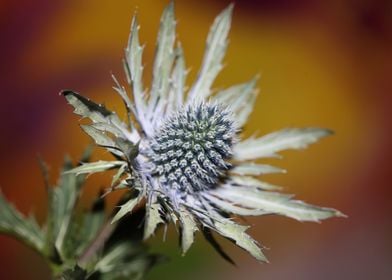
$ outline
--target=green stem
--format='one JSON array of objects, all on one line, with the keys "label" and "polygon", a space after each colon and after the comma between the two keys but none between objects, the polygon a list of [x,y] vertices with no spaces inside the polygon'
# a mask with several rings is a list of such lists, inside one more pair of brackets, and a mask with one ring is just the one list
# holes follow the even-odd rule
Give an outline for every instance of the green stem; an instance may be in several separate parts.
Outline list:
[{"label": "green stem", "polygon": [[80,257],[79,256],[78,264],[83,267],[88,264],[88,263],[93,256],[101,249],[102,249],[105,243],[111,235],[115,228],[115,225],[111,223],[111,220],[108,220],[102,227],[100,231],[96,237],[86,249]]}]

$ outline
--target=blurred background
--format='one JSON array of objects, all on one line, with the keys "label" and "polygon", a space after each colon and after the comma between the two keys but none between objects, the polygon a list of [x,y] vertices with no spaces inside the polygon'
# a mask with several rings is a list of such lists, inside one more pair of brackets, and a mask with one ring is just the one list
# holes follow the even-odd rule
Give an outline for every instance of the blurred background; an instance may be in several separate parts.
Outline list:
[{"label": "blurred background", "polygon": [[[152,251],[168,254],[172,260],[154,269],[148,279],[316,279],[392,279],[392,187],[390,181],[392,154],[391,150],[392,130],[392,1],[370,0],[323,1],[319,0],[236,0],[177,0],[178,36],[184,48],[187,64],[191,71],[188,77],[188,85],[194,79],[201,61],[208,29],[215,16],[231,2],[236,2],[225,69],[214,84],[217,89],[248,80],[256,74],[262,75],[259,81],[260,93],[255,110],[245,130],[245,135],[266,133],[289,126],[318,126],[332,129],[337,133],[304,151],[283,153],[284,159],[268,161],[287,169],[289,174],[265,177],[266,181],[284,186],[286,192],[296,194],[298,198],[315,204],[337,208],[350,217],[346,219],[331,219],[320,224],[302,223],[274,216],[247,219],[253,237],[269,249],[265,251],[271,263],[263,266],[231,243],[221,240],[224,247],[237,263],[237,267],[226,264],[200,236],[185,258],[181,257],[176,233],[171,229],[166,242],[162,242],[162,232],[150,241]],[[114,73],[124,82],[121,60],[127,40],[132,14],[137,11],[141,27],[141,41],[147,44],[144,53],[145,83],[149,81],[160,14],[168,1],[148,0],[117,0],[2,1],[0,5],[0,91],[1,95],[0,118],[0,186],[6,197],[25,213],[35,213],[41,222],[46,215],[45,193],[37,159],[38,153],[50,164],[53,182],[59,172],[64,153],[76,159],[91,140],[78,128],[78,118],[58,93],[65,88],[74,90],[123,113],[121,100],[113,93],[110,73]],[[0,279],[49,279],[49,270],[43,260],[11,238],[0,236]],[[110,181],[104,176],[91,176],[82,202],[87,204],[103,185]],[[96,148],[94,158],[100,157],[104,153]],[[113,196],[108,198],[110,206],[116,201]]]}]

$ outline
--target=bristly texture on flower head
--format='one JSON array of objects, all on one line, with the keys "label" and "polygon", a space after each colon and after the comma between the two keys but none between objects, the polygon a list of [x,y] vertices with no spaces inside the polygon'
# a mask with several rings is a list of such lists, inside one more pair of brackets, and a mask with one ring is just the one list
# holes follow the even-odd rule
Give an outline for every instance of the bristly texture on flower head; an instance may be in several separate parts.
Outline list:
[{"label": "bristly texture on flower head", "polygon": [[124,122],[114,113],[72,91],[64,91],[63,95],[75,109],[75,113],[91,120],[91,124],[82,126],[83,130],[94,139],[97,144],[104,147],[114,155],[116,161],[101,161],[86,164],[74,169],[75,173],[91,173],[114,169],[118,170],[113,178],[111,190],[126,188],[134,193],[133,198],[121,206],[113,221],[120,219],[142,201],[146,201],[145,239],[153,234],[158,225],[172,222],[180,227],[182,252],[186,252],[193,242],[195,232],[200,229],[224,257],[228,258],[216,243],[210,232],[214,231],[234,242],[260,261],[267,261],[261,249],[246,232],[248,226],[238,224],[231,219],[231,215],[254,215],[277,214],[303,221],[317,221],[342,214],[337,210],[312,206],[296,200],[291,200],[292,196],[276,192],[279,188],[260,180],[260,175],[282,172],[279,168],[253,162],[259,159],[277,156],[277,152],[287,149],[301,149],[332,133],[328,130],[316,128],[285,129],[260,137],[252,137],[242,141],[239,132],[246,122],[256,99],[255,79],[243,84],[233,86],[212,95],[211,85],[222,67],[222,62],[227,46],[227,37],[231,21],[232,5],[225,9],[215,20],[208,35],[206,51],[197,79],[187,92],[185,88],[186,69],[181,44],[175,45],[175,24],[173,2],[163,12],[158,38],[151,90],[147,93],[142,84],[142,47],[139,42],[137,18],[133,18],[129,42],[125,52],[124,67],[131,94],[113,78],[116,84],[114,88],[123,100],[128,112],[128,122]]}]

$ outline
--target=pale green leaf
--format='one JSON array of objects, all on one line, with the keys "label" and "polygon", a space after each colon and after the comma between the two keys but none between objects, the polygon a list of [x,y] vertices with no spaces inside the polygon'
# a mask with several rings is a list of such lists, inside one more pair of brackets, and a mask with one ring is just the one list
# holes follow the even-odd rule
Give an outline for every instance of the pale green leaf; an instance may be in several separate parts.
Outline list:
[{"label": "pale green leaf", "polygon": [[277,157],[277,152],[288,149],[305,149],[308,145],[317,141],[321,138],[332,134],[331,130],[316,128],[288,128],[290,129],[285,129],[266,135],[260,138],[249,138],[237,144],[234,148],[234,156],[236,160],[249,160],[268,157]]},{"label": "pale green leaf", "polygon": [[113,154],[120,157],[126,157],[127,161],[131,161],[134,157],[130,158],[131,154],[137,155],[138,151],[138,145],[139,144],[135,145],[131,142],[120,137],[116,137],[114,141],[106,132],[106,128],[107,124],[101,123],[89,125],[81,125],[81,128],[95,141],[97,145],[105,147],[109,151]]},{"label": "pale green leaf", "polygon": [[162,212],[161,206],[160,204],[156,202],[152,202],[151,204],[146,206],[146,213],[145,217],[146,221],[145,220],[144,235],[144,240],[148,239],[151,235],[153,235],[158,225],[164,223],[164,221],[161,216],[161,210]]},{"label": "pale green leaf", "polygon": [[227,38],[230,29],[233,5],[231,4],[217,16],[212,26],[208,35],[206,49],[201,68],[198,74],[197,80],[189,91],[188,102],[190,102],[197,98],[201,100],[207,97],[211,94],[211,86],[223,66],[222,62],[228,45]]},{"label": "pale green leaf", "polygon": [[225,186],[211,192],[215,195],[223,199],[244,207],[262,210],[268,213],[282,215],[301,221],[311,221],[315,222],[332,217],[341,217],[345,215],[334,209],[313,206],[297,200],[292,200],[292,195],[283,194],[263,191],[255,189],[240,187],[234,187],[226,185]]},{"label": "pale green leaf", "polygon": [[181,242],[182,252],[183,256],[187,252],[194,241],[194,235],[198,228],[194,219],[191,213],[190,213],[186,210],[183,209],[178,212],[181,225]]},{"label": "pale green leaf", "polygon": [[117,147],[119,148],[124,155],[128,163],[129,162],[133,162],[136,157],[139,153],[139,142],[135,144],[125,139],[121,138],[117,138],[115,142]]},{"label": "pale green leaf", "polygon": [[230,172],[241,175],[250,175],[255,176],[274,173],[285,173],[285,170],[272,166],[264,164],[246,163],[242,163],[238,165],[236,165],[232,170],[231,168]]},{"label": "pale green leaf", "polygon": [[[131,130],[135,130],[134,129],[132,118],[132,113],[136,119],[137,113],[136,115],[136,110],[133,103],[131,101],[124,87],[120,85],[120,84],[114,75],[112,75],[112,79],[114,80],[115,84],[113,88],[120,96],[125,106],[127,111],[128,123]],[[126,64],[125,66],[126,74],[129,74],[128,69]],[[130,77],[131,76],[127,75],[128,81],[130,84]],[[139,121],[138,118],[137,121]]]},{"label": "pale green leaf", "polygon": [[128,45],[125,51],[125,63],[126,73],[128,73],[129,82],[132,86],[132,90],[135,104],[137,113],[142,122],[144,119],[145,109],[146,107],[144,99],[142,76],[143,71],[142,60],[143,47],[140,45],[139,38],[139,27],[136,15],[132,19],[131,31],[129,39]]},{"label": "pale green leaf", "polygon": [[257,216],[265,214],[268,214],[264,211],[259,209],[253,209],[241,207],[234,204],[230,202],[226,201],[208,193],[205,193],[204,196],[207,200],[214,204],[217,208],[222,210],[228,213],[245,216]]},{"label": "pale green leaf", "polygon": [[105,123],[109,126],[112,133],[116,135],[126,139],[130,139],[130,133],[127,129],[126,125],[120,120],[116,113],[110,111],[100,104],[97,104],[75,92],[71,91],[63,91],[62,94],[66,99],[70,105],[74,107],[74,113],[83,117],[88,118],[94,123]]},{"label": "pale green leaf", "polygon": [[[64,242],[69,232],[69,228],[71,223],[74,210],[76,204],[80,195],[80,189],[85,177],[83,176],[78,177],[74,174],[65,173],[73,168],[71,160],[66,157],[60,179],[56,187],[51,189],[49,193],[49,214],[47,223],[55,242],[56,247],[62,256]],[[86,158],[82,160],[88,160]]]},{"label": "pale green leaf", "polygon": [[43,253],[45,245],[45,235],[40,228],[36,221],[33,217],[26,217],[21,213],[12,205],[9,203],[0,191],[0,233],[9,235],[12,237],[16,238],[37,251]]},{"label": "pale green leaf", "polygon": [[97,145],[109,147],[115,147],[115,144],[111,137],[110,137],[104,132],[98,129],[91,125],[81,125],[81,127],[84,131],[87,134],[94,140]]},{"label": "pale green leaf", "polygon": [[131,243],[127,242],[122,242],[118,244],[113,246],[95,265],[95,269],[101,271],[99,272],[106,273],[112,271],[116,266],[119,262],[123,262],[125,258],[126,255],[135,253],[135,248]]},{"label": "pale green leaf", "polygon": [[94,140],[97,145],[102,146],[106,148],[112,153],[119,156],[122,156],[123,154],[122,152],[116,149],[115,150],[116,145],[114,140],[109,136],[108,136],[106,132],[98,128],[96,128],[100,126],[95,126],[95,124],[91,124],[93,125],[81,125],[81,127],[84,131],[87,134]]},{"label": "pale green leaf", "polygon": [[94,128],[104,133],[108,136],[110,136],[110,134],[114,136],[114,138],[121,137],[121,133],[120,135],[118,129],[109,122],[110,123],[100,122],[96,122],[98,123],[93,123],[89,125],[89,126]]},{"label": "pale green leaf", "polygon": [[79,255],[80,256],[97,236],[102,228],[106,218],[105,215],[105,205],[103,197],[98,197],[94,203],[91,209],[85,213],[82,217],[81,224],[77,233],[77,247],[71,251],[70,248],[67,248],[71,256]]},{"label": "pale green leaf", "polygon": [[281,188],[283,187],[273,185],[269,183],[264,182],[252,177],[246,176],[236,176],[232,175],[231,177],[230,175],[231,184],[237,185],[240,186],[253,187],[258,188],[262,190],[269,190],[267,191],[276,190],[274,191],[283,189]]},{"label": "pale green leaf", "polygon": [[229,88],[218,92],[214,98],[215,100],[228,106],[235,116],[236,123],[240,128],[245,124],[250,114],[253,110],[253,108],[256,98],[256,92],[255,85],[256,87],[257,76],[250,81],[246,83],[238,85],[233,86]]},{"label": "pale green leaf", "polygon": [[253,79],[252,81],[240,84],[235,85],[217,92],[213,99],[220,103],[227,104],[225,105],[230,105],[233,100],[235,100],[239,98],[243,93],[243,92],[247,92],[251,91],[251,90],[254,85]]},{"label": "pale green leaf", "polygon": [[117,172],[114,175],[112,179],[111,186],[111,187],[115,186],[115,185],[121,178],[126,172],[127,164],[124,162],[119,168]]},{"label": "pale green leaf", "polygon": [[186,74],[184,57],[182,47],[179,45],[175,50],[175,60],[174,67],[171,78],[171,87],[169,93],[167,109],[166,110],[167,114],[171,113],[173,109],[179,109],[183,105],[183,101],[185,88],[185,82]]},{"label": "pale green leaf", "polygon": [[247,96],[247,98],[242,104],[242,106],[237,109],[236,118],[236,122],[239,126],[240,127],[244,126],[247,121],[249,116],[253,111],[257,96],[257,91],[255,91],[253,92]]},{"label": "pale green leaf", "polygon": [[214,223],[213,228],[219,233],[223,236],[235,242],[238,246],[242,248],[248,252],[259,261],[268,262],[260,247],[256,243],[256,241],[245,232],[250,226],[246,226],[240,225],[235,223],[229,219],[216,215],[214,215]]},{"label": "pale green leaf", "polygon": [[72,173],[77,175],[82,174],[90,174],[105,171],[112,169],[117,168],[121,166],[126,162],[122,161],[106,161],[100,160],[100,161],[89,163],[83,163],[79,166],[71,169],[65,172],[65,173],[70,174]]},{"label": "pale green leaf", "polygon": [[153,77],[150,100],[149,103],[149,116],[161,116],[156,111],[162,112],[168,101],[169,81],[175,55],[174,54],[173,47],[175,39],[175,30],[176,22],[174,16],[174,3],[170,1],[170,3],[163,12],[161,19],[160,27],[157,40],[156,52],[153,69]]},{"label": "pale green leaf", "polygon": [[94,268],[95,271],[99,272],[99,280],[122,280],[131,279],[140,280],[145,279],[145,275],[150,268],[163,259],[159,256],[147,253],[145,247],[126,241],[120,241],[109,248],[99,260],[96,264]]},{"label": "pale green leaf", "polygon": [[112,221],[113,224],[123,217],[128,214],[131,213],[134,208],[140,201],[142,197],[143,196],[139,195],[137,197],[129,199],[126,203],[120,206],[120,209],[113,218]]}]

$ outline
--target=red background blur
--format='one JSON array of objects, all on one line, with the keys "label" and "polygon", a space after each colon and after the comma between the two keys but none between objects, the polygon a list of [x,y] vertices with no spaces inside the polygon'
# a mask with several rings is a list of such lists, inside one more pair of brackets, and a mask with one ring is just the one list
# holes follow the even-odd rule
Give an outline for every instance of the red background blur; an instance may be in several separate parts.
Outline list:
[{"label": "red background blur", "polygon": [[[247,219],[252,226],[251,234],[270,250],[265,251],[272,264],[260,265],[248,255],[228,242],[222,243],[238,264],[238,268],[227,265],[200,237],[184,259],[180,256],[175,232],[170,232],[168,240],[163,244],[160,234],[150,241],[153,251],[170,254],[172,261],[157,268],[149,275],[149,279],[273,279],[392,279],[392,187],[390,182],[392,82],[392,1],[361,0],[341,1],[237,0],[235,8],[229,48],[225,61],[227,66],[217,80],[216,87],[223,87],[247,80],[260,72],[259,88],[261,92],[246,133],[258,131],[259,135],[288,126],[319,126],[335,129],[336,135],[310,147],[306,152],[286,152],[283,159],[271,162],[289,170],[289,174],[265,177],[267,181],[285,186],[287,191],[308,202],[337,208],[348,215],[349,219],[331,219],[320,224],[302,223],[279,217],[264,217]],[[160,15],[167,1],[139,0],[104,1],[100,0],[26,1],[4,1],[0,3],[0,91],[1,95],[0,118],[0,187],[7,197],[24,213],[35,212],[42,222],[46,210],[44,189],[36,157],[38,153],[50,164],[53,177],[57,177],[64,153],[76,158],[90,141],[78,127],[77,118],[59,94],[60,89],[70,88],[117,109],[122,105],[112,89],[111,72],[123,78],[121,60],[127,39],[132,14],[137,9],[141,26],[141,41],[146,43],[144,58],[146,73],[150,73]],[[201,60],[208,28],[217,14],[232,1],[228,0],[177,0],[176,5],[179,37],[185,50],[187,64],[191,69],[187,84],[195,77]],[[43,260],[11,238],[0,236],[0,279],[49,279],[49,272]],[[108,179],[92,176],[86,189],[85,204]],[[145,81],[150,82],[150,76],[146,74]]]}]

